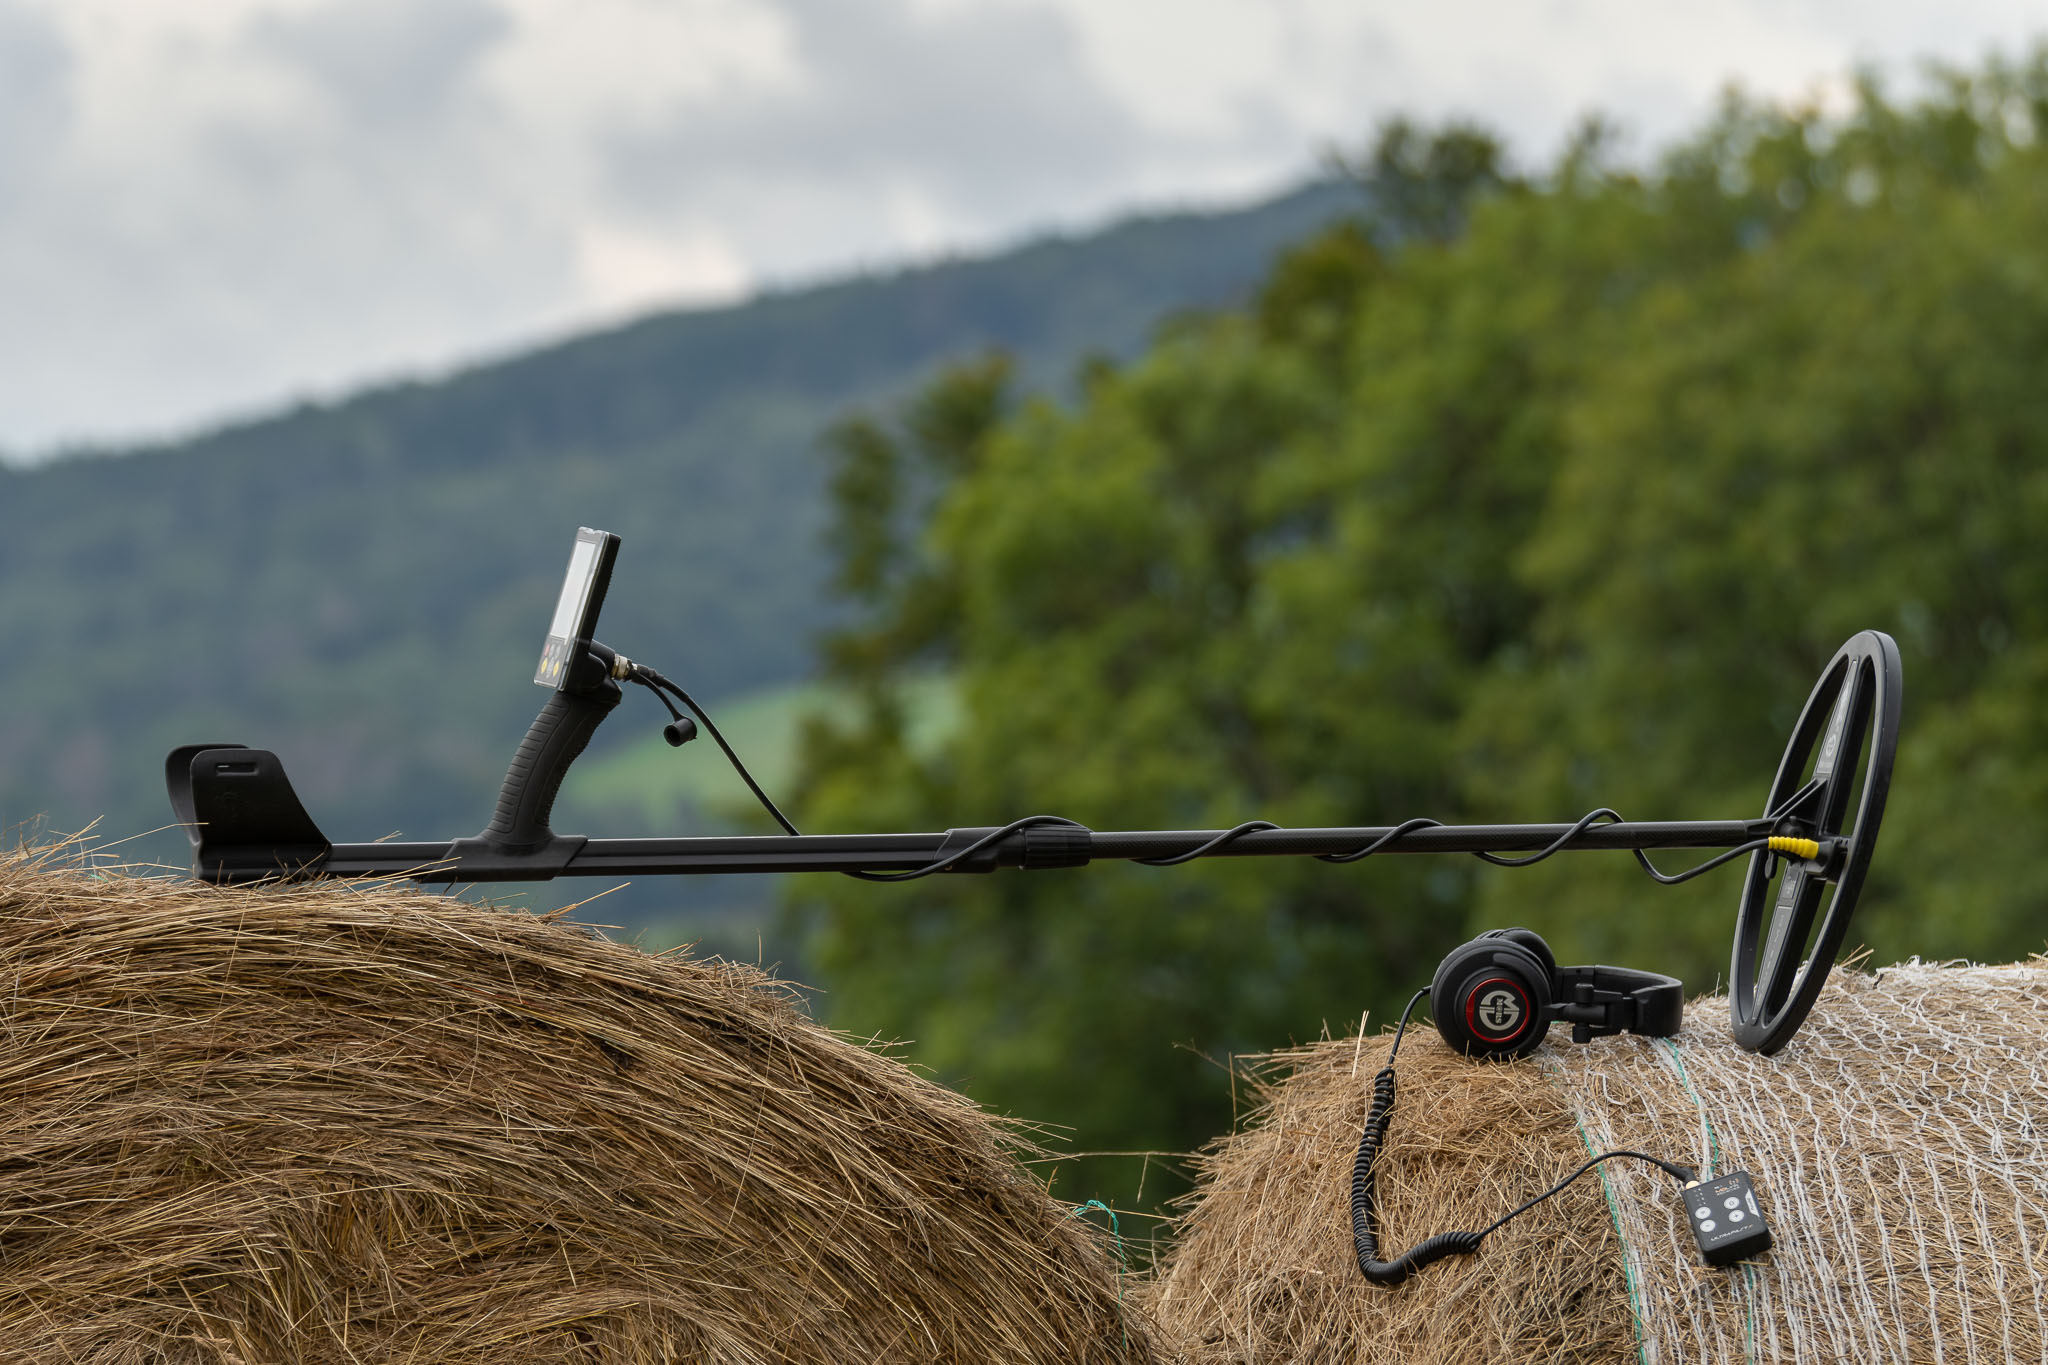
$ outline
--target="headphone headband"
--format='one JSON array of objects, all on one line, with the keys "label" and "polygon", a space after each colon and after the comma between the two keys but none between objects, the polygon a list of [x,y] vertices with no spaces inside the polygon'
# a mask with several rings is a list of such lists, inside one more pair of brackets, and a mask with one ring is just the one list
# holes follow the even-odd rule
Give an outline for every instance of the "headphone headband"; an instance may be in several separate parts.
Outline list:
[{"label": "headphone headband", "polygon": [[1676,978],[1652,972],[1603,965],[1561,966],[1556,973],[1556,1018],[1573,1024],[1573,1042],[1582,1044],[1594,1037],[1630,1032],[1655,1037],[1675,1036],[1682,1023],[1684,984]]}]

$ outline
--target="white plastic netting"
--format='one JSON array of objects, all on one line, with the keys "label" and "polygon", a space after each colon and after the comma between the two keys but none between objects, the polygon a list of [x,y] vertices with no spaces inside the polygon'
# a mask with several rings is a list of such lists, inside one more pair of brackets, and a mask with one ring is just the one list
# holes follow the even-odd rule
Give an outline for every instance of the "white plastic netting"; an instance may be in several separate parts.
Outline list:
[{"label": "white plastic netting", "polygon": [[2048,1245],[2048,970],[2040,962],[1991,967],[1897,966],[1870,974],[1838,970],[1795,1042],[1774,1058],[1743,1052],[1728,1037],[1724,1000],[1697,1001],[1680,1038],[1607,1040],[1589,1048],[1546,1048],[1547,1069],[1568,1099],[1589,1150],[1636,1146],[1723,1172],[1743,1168],[1754,1175],[1776,1242],[1767,1259],[1723,1272],[1700,1266],[1684,1205],[1667,1176],[1634,1162],[1602,1167],[1645,1365],[1708,1361],[1970,1363],[2048,1360],[2048,1311],[2042,1300]]}]

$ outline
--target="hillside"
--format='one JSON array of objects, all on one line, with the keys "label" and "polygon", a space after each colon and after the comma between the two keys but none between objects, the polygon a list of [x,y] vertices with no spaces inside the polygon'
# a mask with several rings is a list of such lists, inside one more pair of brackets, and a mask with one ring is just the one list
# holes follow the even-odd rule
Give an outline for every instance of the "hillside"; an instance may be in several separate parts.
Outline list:
[{"label": "hillside", "polygon": [[[1323,183],[1241,211],[1151,217],[1003,253],[776,294],[736,307],[666,314],[434,381],[398,384],[157,447],[102,452],[0,477],[0,635],[16,643],[0,663],[0,830],[32,820],[124,838],[166,822],[161,757],[176,742],[228,739],[279,750],[316,819],[336,838],[462,834],[482,824],[505,763],[541,697],[526,681],[574,527],[591,523],[621,532],[625,548],[604,617],[604,637],[714,699],[802,678],[828,606],[822,597],[820,432],[844,412],[907,393],[944,361],[994,347],[1014,353],[1029,384],[1057,392],[1087,354],[1134,354],[1166,315],[1241,297],[1280,246],[1357,207],[1354,187]],[[636,698],[599,740],[599,752],[645,738],[653,719]],[[159,833],[131,846],[149,856],[182,859],[182,839]]]}]

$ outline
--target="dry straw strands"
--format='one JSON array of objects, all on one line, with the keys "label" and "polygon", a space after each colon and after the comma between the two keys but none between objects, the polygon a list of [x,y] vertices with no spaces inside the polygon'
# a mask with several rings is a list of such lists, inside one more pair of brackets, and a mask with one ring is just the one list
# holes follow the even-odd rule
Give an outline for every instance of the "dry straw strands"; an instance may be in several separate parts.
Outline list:
[{"label": "dry straw strands", "polygon": [[53,853],[0,853],[0,1353],[6,1360],[276,1365],[281,1362],[1114,1361],[1151,1358],[1122,1318],[1115,1268],[1095,1232],[1020,1173],[1016,1139],[962,1098],[808,1022],[765,976],[743,967],[648,956],[558,923],[407,891],[340,886],[229,890],[65,867]]},{"label": "dry straw strands", "polygon": [[1400,1096],[1379,1175],[1386,1248],[1401,1249],[1434,1232],[1482,1226],[1598,1150],[1624,1146],[1756,1177],[1777,1242],[1768,1258],[1728,1272],[1700,1266],[1674,1182],[1641,1163],[1615,1161],[1489,1239],[1477,1258],[1447,1260],[1393,1291],[1365,1285],[1353,1263],[1346,1205],[1351,1164],[1371,1077],[1385,1059],[1385,1040],[1353,1041],[1329,1042],[1270,1058],[1257,1122],[1210,1152],[1174,1249],[1145,1293],[1164,1343],[1199,1365],[1221,1362],[1943,1362],[2041,1361],[2048,1346],[2048,969],[2039,963],[1999,967],[1902,966],[1871,974],[1838,970],[1799,1037],[1776,1058],[1742,1053],[1728,1038],[1724,1000],[1694,1001],[1678,1040],[1608,1039],[1580,1049],[1557,1039],[1525,1063],[1489,1067],[1455,1058],[1426,1030],[1400,1053]]}]

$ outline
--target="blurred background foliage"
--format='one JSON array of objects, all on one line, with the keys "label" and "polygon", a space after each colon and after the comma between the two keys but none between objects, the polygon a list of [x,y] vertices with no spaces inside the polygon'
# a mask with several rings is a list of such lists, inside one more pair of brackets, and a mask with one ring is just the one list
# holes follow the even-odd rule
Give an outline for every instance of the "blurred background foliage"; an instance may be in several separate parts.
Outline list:
[{"label": "blurred background foliage", "polygon": [[[1053,811],[1099,828],[1391,824],[1405,818],[1566,821],[1603,804],[1640,820],[1757,815],[1792,722],[1826,659],[1857,629],[1890,630],[1905,656],[1906,714],[1893,802],[1855,938],[1878,954],[2009,959],[2044,947],[2048,878],[2036,853],[2048,799],[2048,217],[2048,73],[2039,62],[1948,74],[1910,103],[1863,83],[1854,110],[1831,117],[1729,99],[1714,122],[1648,172],[1616,165],[1609,131],[1593,123],[1545,176],[1516,178],[1477,129],[1393,127],[1343,168],[1370,180],[1377,214],[1325,230],[1284,253],[1247,307],[1178,320],[1139,357],[1087,365],[1073,403],[1026,396],[996,355],[959,366],[908,401],[835,427],[832,548],[852,619],[827,640],[828,673],[858,704],[811,719],[801,754],[801,812],[818,829],[947,828]],[[1533,926],[1569,961],[1609,961],[1676,973],[1705,990],[1725,974],[1737,875],[1659,888],[1624,858],[1571,855],[1522,872],[1461,860],[1384,859],[1349,867],[1270,859],[930,880],[894,888],[818,879],[795,885],[787,907],[832,1023],[914,1042],[911,1054],[994,1107],[1072,1126],[1083,1150],[1186,1151],[1232,1122],[1228,1057],[1351,1028],[1426,983],[1441,952],[1487,926]],[[1062,1192],[1137,1200],[1141,1161],[1085,1158],[1068,1166]],[[918,738],[916,687],[950,676],[959,716],[943,743]]]}]

